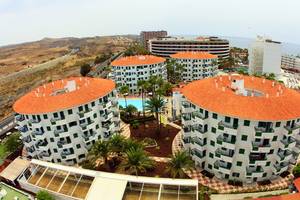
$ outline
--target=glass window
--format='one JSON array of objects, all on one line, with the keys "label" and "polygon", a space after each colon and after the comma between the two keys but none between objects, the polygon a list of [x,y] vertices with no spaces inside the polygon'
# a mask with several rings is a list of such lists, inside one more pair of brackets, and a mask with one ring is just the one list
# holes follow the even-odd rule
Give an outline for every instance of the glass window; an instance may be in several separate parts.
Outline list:
[{"label": "glass window", "polygon": [[212,127],[211,130],[213,133],[216,133],[216,128],[214,127]]},{"label": "glass window", "polygon": [[73,138],[75,138],[79,137],[78,136],[77,132],[76,134],[75,132],[73,136],[75,137]]},{"label": "glass window", "polygon": [[226,123],[230,123],[231,119],[230,117],[225,116],[225,121]]},{"label": "glass window", "polygon": [[281,123],[282,122],[276,122],[276,127],[280,127]]},{"label": "glass window", "polygon": [[215,113],[213,113],[212,117],[215,119],[219,118],[217,117],[219,116]]},{"label": "glass window", "polygon": [[239,149],[239,154],[244,154],[245,153],[245,149]]},{"label": "glass window", "polygon": [[241,140],[246,141],[247,141],[247,135],[242,135]]},{"label": "glass window", "polygon": [[211,153],[209,153],[209,157],[212,158],[215,156]]},{"label": "glass window", "polygon": [[242,162],[241,161],[237,161],[237,166],[242,166]]},{"label": "glass window", "polygon": [[273,141],[277,141],[278,136],[274,136],[272,140]]},{"label": "glass window", "polygon": [[71,115],[73,113],[71,109],[69,111],[68,109],[68,114]]},{"label": "glass window", "polygon": [[43,115],[44,119],[48,119],[48,116],[45,114]]},{"label": "glass window", "polygon": [[244,120],[244,126],[250,126],[250,121],[248,120]]},{"label": "glass window", "polygon": [[215,146],[215,142],[214,141],[210,141],[210,145],[213,146]]}]

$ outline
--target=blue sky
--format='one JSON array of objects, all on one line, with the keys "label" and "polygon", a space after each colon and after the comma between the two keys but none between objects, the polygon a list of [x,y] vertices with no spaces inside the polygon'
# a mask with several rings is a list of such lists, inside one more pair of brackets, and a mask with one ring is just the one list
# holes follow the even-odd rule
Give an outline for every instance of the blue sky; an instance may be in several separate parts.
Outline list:
[{"label": "blue sky", "polygon": [[36,40],[46,37],[65,37],[69,36],[80,37],[100,35],[129,34],[137,34],[142,30],[158,30],[163,29],[168,31],[172,35],[184,34],[187,35],[218,35],[247,37],[254,38],[257,34],[269,36],[275,40],[286,42],[291,42],[300,44],[300,0],[204,0],[132,0],[0,0],[0,45],[10,44]]}]

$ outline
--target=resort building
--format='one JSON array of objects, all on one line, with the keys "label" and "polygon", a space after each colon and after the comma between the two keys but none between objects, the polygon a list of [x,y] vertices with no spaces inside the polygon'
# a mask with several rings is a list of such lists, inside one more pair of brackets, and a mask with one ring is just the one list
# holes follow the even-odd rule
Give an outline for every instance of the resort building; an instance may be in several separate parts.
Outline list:
[{"label": "resort building", "polygon": [[[97,200],[101,199],[110,200],[128,200],[137,199],[160,200],[171,200],[175,199],[180,200],[198,200],[198,180],[190,179],[178,179],[135,176],[99,171],[89,170],[76,167],[66,166],[33,159],[31,161],[25,160],[26,166],[23,167],[21,171],[14,171],[12,166],[10,165],[4,170],[5,176],[3,177],[1,172],[0,176],[6,180],[8,179],[13,182],[17,182],[20,187],[25,190],[36,194],[40,190],[45,190],[55,197],[56,200]],[[15,176],[15,180],[11,178]]]},{"label": "resort building", "polygon": [[256,40],[251,45],[249,51],[249,73],[252,74],[259,73],[257,74],[262,74],[266,73],[268,74],[273,73],[276,75],[280,74],[281,64],[281,49],[282,47],[280,42],[278,42],[258,36]]},{"label": "resort building", "polygon": [[164,37],[166,38],[158,38],[149,40],[149,48],[150,52],[154,55],[165,57],[169,57],[172,54],[174,54],[178,52],[187,51],[202,51],[210,53],[214,55],[217,55],[219,59],[225,59],[229,57],[229,41],[224,39],[221,39],[217,37],[200,37],[192,39],[186,38],[168,37]]},{"label": "resort building", "polygon": [[112,68],[112,72],[110,76],[116,83],[118,85],[126,85],[130,88],[130,93],[138,93],[139,91],[137,84],[139,80],[148,80],[152,76],[160,76],[164,79],[168,78],[167,77],[165,59],[160,57],[149,55],[140,55],[136,56],[123,57],[112,62],[111,64]]},{"label": "resort building", "polygon": [[281,60],[281,67],[286,69],[290,69],[299,70],[300,72],[300,56],[286,55],[282,55]]},{"label": "resort building", "polygon": [[235,75],[222,76],[195,81],[187,85],[180,89],[181,97],[181,117],[183,129],[183,145],[189,152],[195,162],[195,165],[213,174],[218,178],[247,183],[277,179],[276,178],[281,174],[287,171],[291,167],[291,163],[295,164],[300,150],[300,93],[294,90],[286,88],[280,83],[256,77]]},{"label": "resort building", "polygon": [[142,31],[140,34],[140,38],[142,45],[148,49],[149,48],[148,45],[148,41],[151,39],[165,37],[168,35],[167,31],[162,30],[160,31]]},{"label": "resort building", "polygon": [[91,146],[98,140],[106,140],[113,134],[119,131],[120,121],[118,109],[117,95],[114,82],[110,80],[94,78],[75,77],[56,81],[41,86],[28,93],[16,101],[13,108],[16,113],[16,119],[22,138],[25,148],[29,157],[47,161],[61,163],[71,165],[83,161]]},{"label": "resort building", "polygon": [[177,64],[182,65],[183,69],[183,73],[181,75],[182,80],[185,81],[190,81],[202,79],[208,77],[212,77],[216,75],[218,71],[218,57],[215,55],[205,52],[196,52],[192,51],[194,52],[179,52],[169,56],[173,59],[174,59]]}]

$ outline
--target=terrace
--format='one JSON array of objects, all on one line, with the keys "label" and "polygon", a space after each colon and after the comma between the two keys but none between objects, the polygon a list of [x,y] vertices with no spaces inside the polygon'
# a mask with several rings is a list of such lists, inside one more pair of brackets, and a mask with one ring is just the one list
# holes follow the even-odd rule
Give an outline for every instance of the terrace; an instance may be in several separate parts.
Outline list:
[{"label": "terrace", "polygon": [[65,166],[32,159],[31,163],[22,173],[18,180],[22,188],[32,192],[36,192],[42,189],[49,192],[59,199],[77,200],[81,199],[92,200],[97,199],[116,200],[147,199],[151,200],[162,199],[160,200],[182,199],[187,200],[198,199],[198,180],[182,179],[156,178],[109,173],[83,169],[74,167]]}]

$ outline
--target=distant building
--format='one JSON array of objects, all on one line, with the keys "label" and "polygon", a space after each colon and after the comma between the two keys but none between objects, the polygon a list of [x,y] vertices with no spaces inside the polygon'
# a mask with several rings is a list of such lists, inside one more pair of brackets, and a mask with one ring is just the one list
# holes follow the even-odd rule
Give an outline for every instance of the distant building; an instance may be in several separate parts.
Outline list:
[{"label": "distant building", "polygon": [[151,39],[163,37],[166,37],[168,35],[167,32],[167,31],[162,30],[160,31],[142,31],[140,34],[141,44],[142,42],[143,46],[148,48],[148,41]]},{"label": "distant building", "polygon": [[281,62],[281,67],[284,68],[299,70],[300,70],[300,56],[286,55],[282,55]]},{"label": "distant building", "polygon": [[71,165],[78,163],[84,160],[89,150],[97,140],[106,140],[119,130],[120,122],[118,107],[117,96],[114,82],[110,80],[95,78],[90,78],[74,77],[66,79],[52,82],[39,87],[28,93],[16,101],[12,109],[17,113],[16,119],[21,135],[27,155],[32,158],[36,158],[41,160]]},{"label": "distant building", "polygon": [[258,36],[256,40],[251,44],[249,52],[249,73],[252,74],[258,73],[259,74],[267,73],[268,74],[273,73],[276,75],[280,74],[281,64],[281,50],[282,46],[280,42],[273,41],[273,40]]},{"label": "distant building", "polygon": [[182,81],[190,81],[202,79],[207,77],[211,77],[216,75],[218,71],[218,63],[217,56],[206,52],[179,52],[177,53],[170,56],[170,57],[175,60],[175,62],[183,66],[183,72],[181,73],[181,77]]},{"label": "distant building", "polygon": [[116,83],[118,85],[126,85],[130,88],[130,93],[138,93],[139,89],[137,84],[139,80],[148,80],[152,76],[160,76],[164,79],[166,79],[167,75],[165,63],[166,59],[160,57],[149,55],[140,55],[134,56],[123,57],[119,59],[115,60],[111,63],[112,68],[112,72],[110,76]]},{"label": "distant building", "polygon": [[233,180],[245,183],[250,183],[275,179],[284,172],[288,171],[296,163],[300,150],[300,109],[299,105],[300,99],[300,93],[294,90],[286,88],[281,83],[251,76],[232,75],[228,76],[221,76],[194,81],[174,91],[173,102],[180,105],[173,105],[173,110],[181,107],[179,111],[177,110],[176,115],[181,113],[183,146],[191,154],[196,166],[213,174],[220,179]]},{"label": "distant building", "polygon": [[207,52],[218,56],[219,59],[225,59],[229,57],[229,41],[227,40],[216,37],[200,37],[192,39],[186,38],[170,37],[166,37],[164,38],[158,38],[149,40],[149,48],[150,52],[154,55],[165,57],[169,57],[172,54],[174,54],[178,52],[187,51],[198,51]]}]

